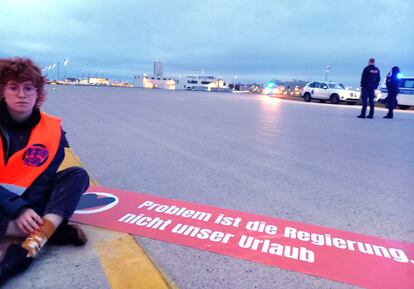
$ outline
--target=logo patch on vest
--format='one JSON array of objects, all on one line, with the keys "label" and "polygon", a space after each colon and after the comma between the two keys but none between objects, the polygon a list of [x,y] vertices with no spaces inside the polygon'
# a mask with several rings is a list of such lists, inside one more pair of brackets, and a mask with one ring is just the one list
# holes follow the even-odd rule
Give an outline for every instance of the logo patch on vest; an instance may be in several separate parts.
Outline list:
[{"label": "logo patch on vest", "polygon": [[44,145],[40,144],[34,144],[27,148],[27,149],[23,157],[24,165],[25,165],[33,167],[38,167],[45,163],[48,158],[49,154],[49,152]]}]

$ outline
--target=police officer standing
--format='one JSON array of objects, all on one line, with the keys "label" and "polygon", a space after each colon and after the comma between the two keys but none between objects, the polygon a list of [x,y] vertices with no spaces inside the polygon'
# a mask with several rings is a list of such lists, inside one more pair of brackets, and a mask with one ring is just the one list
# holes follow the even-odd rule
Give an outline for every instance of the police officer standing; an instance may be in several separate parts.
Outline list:
[{"label": "police officer standing", "polygon": [[367,118],[372,119],[374,115],[374,106],[375,90],[378,86],[380,81],[380,73],[379,69],[375,65],[375,58],[369,58],[368,66],[364,68],[361,79],[361,90],[362,108],[361,113],[357,118],[366,118],[366,113],[368,101],[369,99],[370,110]]},{"label": "police officer standing", "polygon": [[387,76],[386,81],[386,85],[388,93],[386,100],[387,102],[388,112],[386,116],[383,117],[387,119],[392,119],[393,117],[393,111],[395,108],[397,104],[397,96],[400,91],[399,88],[400,84],[400,80],[398,76],[400,72],[400,71],[399,67],[395,66],[394,66],[391,71]]}]

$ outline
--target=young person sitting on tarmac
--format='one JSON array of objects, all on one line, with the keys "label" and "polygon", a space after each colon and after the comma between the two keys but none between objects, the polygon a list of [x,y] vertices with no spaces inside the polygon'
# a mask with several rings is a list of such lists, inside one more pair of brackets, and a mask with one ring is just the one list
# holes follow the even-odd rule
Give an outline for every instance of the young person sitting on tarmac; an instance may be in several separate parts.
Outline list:
[{"label": "young person sitting on tarmac", "polygon": [[45,78],[41,75],[41,71],[30,59],[22,58],[13,58],[9,59],[0,59],[0,219],[0,239],[7,237],[20,237],[21,243],[11,244],[4,250],[0,264],[0,285],[14,275],[27,269],[36,255],[46,242],[61,245],[84,245],[87,240],[85,235],[79,226],[68,224],[68,220],[73,213],[82,195],[87,189],[89,185],[89,178],[85,170],[78,167],[73,167],[57,172],[65,156],[64,148],[68,146],[65,134],[61,127],[60,119],[44,113],[39,110],[45,99]]}]

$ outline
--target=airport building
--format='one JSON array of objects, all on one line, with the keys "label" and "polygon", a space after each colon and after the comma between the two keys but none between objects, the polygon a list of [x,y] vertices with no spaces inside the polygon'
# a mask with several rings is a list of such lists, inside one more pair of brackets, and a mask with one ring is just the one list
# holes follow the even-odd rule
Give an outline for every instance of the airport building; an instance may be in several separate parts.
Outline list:
[{"label": "airport building", "polygon": [[176,79],[172,77],[168,77],[164,76],[164,62],[156,60],[154,63],[154,70],[153,75],[142,74],[134,76],[134,83],[135,87],[146,88],[176,89]]},{"label": "airport building", "polygon": [[154,70],[153,75],[142,74],[134,76],[134,84],[136,87],[147,88],[174,89],[192,90],[203,91],[230,91],[227,83],[224,79],[219,79],[213,76],[199,75],[201,76],[186,76],[170,77],[164,76],[164,62],[156,60],[154,63]]},{"label": "airport building", "polygon": [[201,76],[192,76],[180,77],[177,82],[177,89],[191,90],[202,91],[229,91],[228,83],[224,79],[219,79],[213,76],[199,75]]},{"label": "airport building", "polygon": [[86,78],[88,79],[80,79],[78,83],[84,85],[105,85],[109,86],[110,84],[110,80],[107,78],[91,77]]}]

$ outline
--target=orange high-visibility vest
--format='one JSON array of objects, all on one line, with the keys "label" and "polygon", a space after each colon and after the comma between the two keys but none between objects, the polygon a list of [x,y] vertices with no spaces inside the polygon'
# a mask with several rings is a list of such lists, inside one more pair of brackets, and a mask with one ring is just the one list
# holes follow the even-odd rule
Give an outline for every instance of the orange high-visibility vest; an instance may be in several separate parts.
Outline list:
[{"label": "orange high-visibility vest", "polygon": [[22,195],[27,188],[43,173],[53,160],[57,152],[60,143],[61,133],[61,121],[60,119],[41,112],[40,122],[32,129],[27,146],[16,152],[8,159],[7,164],[4,161],[4,147],[0,139],[0,185],[12,192],[18,195]]}]

